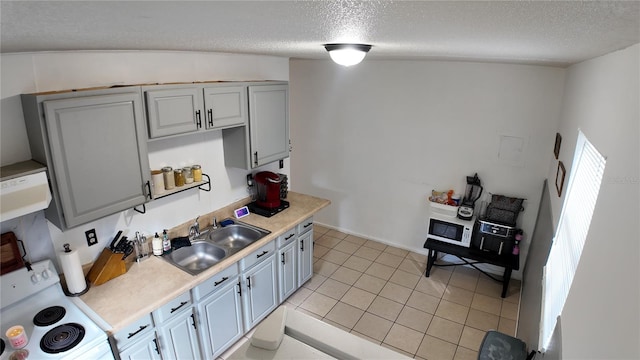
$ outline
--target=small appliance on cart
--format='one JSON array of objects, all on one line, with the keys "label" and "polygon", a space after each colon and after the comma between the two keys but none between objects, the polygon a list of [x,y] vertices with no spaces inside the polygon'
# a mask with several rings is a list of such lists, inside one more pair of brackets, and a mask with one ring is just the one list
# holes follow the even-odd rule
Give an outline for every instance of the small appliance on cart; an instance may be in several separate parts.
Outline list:
[{"label": "small appliance on cart", "polygon": [[0,337],[0,360],[11,359],[85,359],[114,360],[114,357],[105,332],[68,297],[64,294],[59,277],[51,260],[44,260],[0,276],[1,290],[1,302],[0,317],[2,321]]},{"label": "small appliance on cart", "polygon": [[476,201],[481,197],[483,190],[480,180],[477,173],[473,176],[467,176],[467,183],[464,196],[460,205],[458,209],[457,218],[464,220],[471,220],[474,215],[474,210]]},{"label": "small appliance on cart", "polygon": [[491,203],[487,207],[485,216],[476,220],[472,242],[473,246],[481,250],[496,253],[500,255],[512,253],[515,242],[515,236],[520,230],[516,228],[516,222],[519,212],[523,210],[522,205],[525,199],[504,196],[502,195],[492,195]]}]

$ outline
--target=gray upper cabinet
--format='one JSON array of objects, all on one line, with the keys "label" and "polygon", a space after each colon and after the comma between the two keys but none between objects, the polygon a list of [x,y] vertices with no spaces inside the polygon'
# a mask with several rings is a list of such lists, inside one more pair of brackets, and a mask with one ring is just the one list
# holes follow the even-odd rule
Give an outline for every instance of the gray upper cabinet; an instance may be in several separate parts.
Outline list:
[{"label": "gray upper cabinet", "polygon": [[214,87],[204,87],[203,91],[206,113],[206,117],[205,129],[218,129],[227,127],[247,125],[247,101],[246,86],[216,86]]},{"label": "gray upper cabinet", "polygon": [[230,167],[250,169],[289,157],[289,122],[288,83],[270,83],[268,84],[249,84],[248,89],[249,113],[249,126],[235,128],[223,130],[223,142],[225,154],[225,164]]},{"label": "gray upper cabinet", "polygon": [[53,199],[45,214],[50,221],[61,229],[71,228],[142,204],[147,201],[147,183],[150,179],[142,101],[139,87],[61,93],[46,95],[30,94],[22,95],[23,108],[33,159],[48,166]]},{"label": "gray upper cabinet", "polygon": [[142,89],[146,105],[147,117],[149,128],[149,138],[153,139],[202,131],[219,129],[246,125],[248,108],[247,101],[246,86],[231,83],[202,84],[163,85],[143,86]]},{"label": "gray upper cabinet", "polygon": [[203,114],[202,105],[202,92],[201,88],[193,86],[178,88],[171,86],[161,86],[143,87],[146,102],[147,116],[149,127],[149,138],[156,138],[198,131],[202,124],[202,118]]}]

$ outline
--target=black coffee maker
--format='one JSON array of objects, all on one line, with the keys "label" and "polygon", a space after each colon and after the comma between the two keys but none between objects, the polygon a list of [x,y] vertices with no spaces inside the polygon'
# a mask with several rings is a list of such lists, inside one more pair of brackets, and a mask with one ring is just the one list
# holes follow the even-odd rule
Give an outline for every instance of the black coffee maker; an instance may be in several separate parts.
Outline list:
[{"label": "black coffee maker", "polygon": [[483,191],[483,187],[481,186],[481,182],[476,172],[475,176],[466,176],[467,184],[465,192],[464,197],[461,204],[458,209],[457,217],[463,220],[471,220],[473,216],[475,203],[481,196]]}]

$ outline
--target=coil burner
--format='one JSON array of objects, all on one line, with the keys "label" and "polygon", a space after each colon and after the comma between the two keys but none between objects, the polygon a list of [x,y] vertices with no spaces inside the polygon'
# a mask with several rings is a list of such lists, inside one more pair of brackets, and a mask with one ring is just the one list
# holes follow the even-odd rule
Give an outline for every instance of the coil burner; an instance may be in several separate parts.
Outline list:
[{"label": "coil burner", "polygon": [[51,306],[40,311],[34,316],[33,321],[34,325],[41,326],[47,326],[55,324],[59,321],[64,317],[66,313],[66,309],[61,306]]},{"label": "coil burner", "polygon": [[56,327],[47,332],[42,338],[40,342],[40,349],[47,353],[54,354],[64,352],[73,348],[84,338],[85,330],[83,326],[76,323],[69,323],[67,324],[63,324]]}]

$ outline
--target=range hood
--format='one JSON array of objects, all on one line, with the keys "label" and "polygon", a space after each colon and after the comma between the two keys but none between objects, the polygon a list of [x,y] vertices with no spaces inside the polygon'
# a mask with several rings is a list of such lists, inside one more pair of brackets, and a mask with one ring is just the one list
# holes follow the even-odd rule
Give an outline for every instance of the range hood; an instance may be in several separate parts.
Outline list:
[{"label": "range hood", "polygon": [[51,195],[46,174],[46,167],[34,161],[28,161],[2,167],[1,171],[0,188],[0,221],[5,221],[48,208],[51,201]]}]

